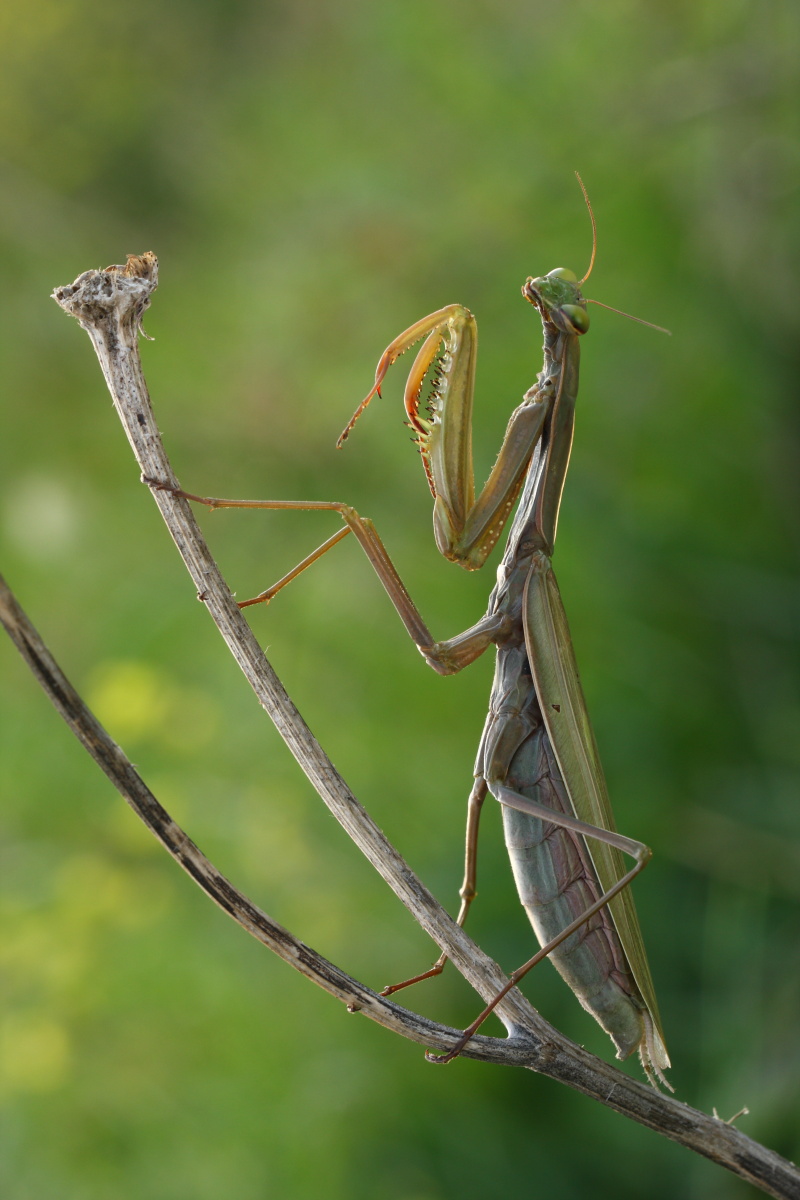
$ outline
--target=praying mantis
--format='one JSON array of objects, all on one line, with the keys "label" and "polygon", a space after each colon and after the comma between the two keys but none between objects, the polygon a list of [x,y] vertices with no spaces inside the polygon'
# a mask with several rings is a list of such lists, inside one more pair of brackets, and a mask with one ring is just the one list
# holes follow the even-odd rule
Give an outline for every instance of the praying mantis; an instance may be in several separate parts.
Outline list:
[{"label": "praying mantis", "polygon": [[[648,1080],[669,1086],[662,1072],[670,1066],[641,932],[629,885],[652,855],[644,844],[617,832],[577,669],[568,623],[551,563],[562,493],[570,457],[579,374],[580,340],[589,329],[588,302],[580,292],[595,263],[596,221],[579,176],[592,222],[593,244],[589,268],[582,279],[563,267],[524,282],[521,294],[539,312],[544,332],[544,363],[536,381],[511,414],[498,456],[481,493],[475,497],[472,459],[471,424],[477,350],[477,324],[469,309],[453,303],[417,321],[391,342],[379,361],[373,385],[338,440],[341,447],[398,357],[422,340],[405,388],[405,412],[419,449],[434,502],[434,535],[441,555],[468,570],[480,569],[496,545],[518,497],[519,501],[485,615],[462,635],[436,642],[402,582],[372,522],[345,504],[331,502],[230,500],[180,493],[213,509],[229,507],[338,512],[345,526],[270,588],[240,606],[265,602],[351,532],[361,544],[414,642],[430,666],[442,676],[458,672],[495,645],[496,665],[488,715],[479,747],[468,804],[465,869],[458,923],[463,926],[475,895],[479,819],[488,793],[501,804],[506,842],[519,895],[542,948],[519,968],[447,1054],[430,1059],[444,1063],[457,1055],[500,1000],[537,963],[548,956],[580,1002],[610,1036],[621,1060],[638,1050]],[[430,970],[383,990],[385,996],[440,973],[447,959],[444,953]],[[422,400],[425,380],[431,381],[426,404]],[[626,872],[622,854],[634,859]]]}]

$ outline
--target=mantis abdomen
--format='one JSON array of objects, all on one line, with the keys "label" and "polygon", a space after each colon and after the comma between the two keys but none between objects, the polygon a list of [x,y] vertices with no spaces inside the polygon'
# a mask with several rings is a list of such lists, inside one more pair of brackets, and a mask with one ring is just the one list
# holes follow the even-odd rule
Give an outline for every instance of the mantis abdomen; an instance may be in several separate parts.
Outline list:
[{"label": "mantis abdomen", "polygon": [[[558,813],[573,815],[573,809],[543,722],[524,647],[499,650],[489,710],[475,772],[485,777],[489,786],[502,781],[519,794]],[[579,834],[502,804],[504,834],[518,893],[540,945],[545,946],[603,895],[585,840]],[[550,953],[549,958],[580,1002],[610,1036],[621,1058],[627,1058],[643,1041],[642,1003],[608,909],[604,907]]]}]

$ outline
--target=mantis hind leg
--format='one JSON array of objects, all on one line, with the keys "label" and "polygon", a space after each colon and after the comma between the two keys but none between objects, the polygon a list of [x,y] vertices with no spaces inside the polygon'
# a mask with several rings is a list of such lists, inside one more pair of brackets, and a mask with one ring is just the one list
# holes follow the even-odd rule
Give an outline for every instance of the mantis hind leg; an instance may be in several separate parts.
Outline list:
[{"label": "mantis hind leg", "polygon": [[[468,800],[464,878],[459,894],[462,900],[456,922],[460,927],[464,926],[468,912],[476,895],[477,861],[477,852],[480,818],[484,801],[488,792],[488,786],[484,777],[478,776],[475,781]],[[427,979],[440,975],[449,957],[443,952],[431,968],[423,973],[384,988],[380,994],[387,996]]]},{"label": "mantis hind leg", "polygon": [[[471,1038],[510,990],[535,966],[581,929],[618,894],[623,891],[646,865],[652,855],[650,849],[642,843],[613,831],[604,830],[531,800],[500,781],[492,781],[489,785],[493,794],[500,803],[550,824],[615,847],[634,858],[634,866],[576,918],[564,927],[559,934],[543,945],[537,953],[511,974],[508,982],[493,998],[447,1054],[441,1056],[427,1055],[430,1061],[442,1064],[448,1062],[461,1053]],[[641,1013],[629,997],[619,1005],[619,1012],[611,1018],[619,1027],[617,1040],[621,1057],[625,1057],[640,1045],[645,1034]]]}]

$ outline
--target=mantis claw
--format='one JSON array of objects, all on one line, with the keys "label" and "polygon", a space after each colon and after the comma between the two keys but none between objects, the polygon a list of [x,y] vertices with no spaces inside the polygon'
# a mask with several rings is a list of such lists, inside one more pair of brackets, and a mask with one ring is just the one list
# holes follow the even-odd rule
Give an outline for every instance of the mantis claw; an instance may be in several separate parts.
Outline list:
[{"label": "mantis claw", "polygon": [[165,481],[160,481],[142,473],[140,476],[140,481],[153,490],[158,491],[169,491],[174,493],[179,490],[169,483]]},{"label": "mantis claw", "polygon": [[446,1065],[462,1054],[472,1035],[471,1032],[466,1032],[448,1052],[440,1055],[434,1054],[430,1051],[426,1051],[425,1056],[426,1061],[435,1065]]}]

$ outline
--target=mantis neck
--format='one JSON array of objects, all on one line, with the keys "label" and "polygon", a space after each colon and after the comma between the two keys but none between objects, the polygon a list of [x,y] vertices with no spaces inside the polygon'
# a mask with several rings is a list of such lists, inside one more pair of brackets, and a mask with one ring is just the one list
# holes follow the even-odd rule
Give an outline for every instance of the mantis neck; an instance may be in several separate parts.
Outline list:
[{"label": "mantis neck", "polygon": [[569,462],[573,433],[575,406],[578,388],[580,348],[578,335],[564,333],[549,321],[544,321],[544,362],[537,386],[544,387],[549,380],[555,391],[555,396],[540,440],[532,458],[516,515],[509,534],[508,548],[518,553],[540,550],[550,557],[553,553],[562,494]]}]

